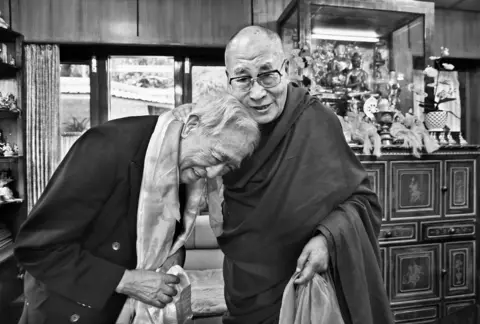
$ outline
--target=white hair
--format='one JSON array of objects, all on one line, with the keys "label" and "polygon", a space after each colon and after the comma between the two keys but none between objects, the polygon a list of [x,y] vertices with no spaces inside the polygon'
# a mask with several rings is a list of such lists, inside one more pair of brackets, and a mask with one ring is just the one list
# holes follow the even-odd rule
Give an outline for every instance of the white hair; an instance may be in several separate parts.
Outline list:
[{"label": "white hair", "polygon": [[221,136],[223,131],[227,129],[240,132],[244,136],[248,146],[248,154],[252,153],[258,144],[260,137],[260,131],[257,123],[250,114],[245,106],[237,99],[229,93],[224,91],[211,95],[202,96],[194,105],[190,114],[198,117],[199,129],[202,133],[208,136]]}]

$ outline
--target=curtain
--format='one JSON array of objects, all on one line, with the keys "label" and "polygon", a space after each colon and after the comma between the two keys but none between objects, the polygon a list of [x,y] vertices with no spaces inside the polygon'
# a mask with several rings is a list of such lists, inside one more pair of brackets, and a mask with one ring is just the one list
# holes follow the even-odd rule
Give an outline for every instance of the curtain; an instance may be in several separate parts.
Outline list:
[{"label": "curtain", "polygon": [[28,44],[25,48],[26,117],[26,164],[28,213],[40,196],[56,167],[59,156],[60,139],[58,127],[59,123],[60,79],[60,58],[58,45]]}]

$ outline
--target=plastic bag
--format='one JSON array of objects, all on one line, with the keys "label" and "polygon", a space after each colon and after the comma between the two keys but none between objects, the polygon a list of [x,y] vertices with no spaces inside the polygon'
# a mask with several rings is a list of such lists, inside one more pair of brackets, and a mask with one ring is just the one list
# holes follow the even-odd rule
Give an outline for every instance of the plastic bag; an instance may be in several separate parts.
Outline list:
[{"label": "plastic bag", "polygon": [[312,280],[306,284],[298,285],[294,284],[294,280],[298,277],[300,273],[296,273],[292,277],[285,288],[282,300],[282,304],[280,313],[279,324],[344,324],[333,285],[329,282],[330,280],[326,273],[328,281],[321,275],[315,274]]},{"label": "plastic bag", "polygon": [[180,282],[172,287],[177,290],[177,295],[173,297],[173,300],[162,309],[149,306],[148,311],[152,324],[184,324],[193,317],[191,306],[191,284],[187,274],[181,266],[175,265],[169,269],[167,273],[178,276],[180,280]]}]

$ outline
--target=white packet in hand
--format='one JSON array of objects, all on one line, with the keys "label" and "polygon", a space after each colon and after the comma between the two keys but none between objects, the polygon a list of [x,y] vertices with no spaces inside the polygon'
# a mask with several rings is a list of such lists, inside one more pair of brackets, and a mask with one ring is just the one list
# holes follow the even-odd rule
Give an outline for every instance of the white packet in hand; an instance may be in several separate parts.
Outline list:
[{"label": "white packet in hand", "polygon": [[184,324],[193,317],[191,306],[191,284],[187,274],[181,266],[175,265],[168,270],[167,273],[178,276],[180,280],[180,282],[172,287],[177,290],[177,295],[173,297],[173,300],[162,309],[154,307],[148,307],[148,311],[154,324]]}]

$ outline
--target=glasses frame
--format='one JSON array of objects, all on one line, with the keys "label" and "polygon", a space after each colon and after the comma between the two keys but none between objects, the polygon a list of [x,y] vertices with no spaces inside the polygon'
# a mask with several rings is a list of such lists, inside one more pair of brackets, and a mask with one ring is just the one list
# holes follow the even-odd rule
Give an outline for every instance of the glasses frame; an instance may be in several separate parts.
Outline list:
[{"label": "glasses frame", "polygon": [[[284,61],[279,69],[263,72],[259,74],[255,77],[244,76],[240,76],[231,78],[229,78],[229,86],[233,80],[244,78],[250,78],[250,83],[248,89],[244,90],[240,90],[246,92],[250,91],[253,86],[254,82],[256,82],[262,87],[266,89],[275,87],[276,86],[281,82],[281,77],[282,79],[283,75],[280,71],[283,67],[286,61],[285,59]],[[270,74],[272,73],[277,73],[280,77],[279,82],[276,84],[272,86],[266,87],[259,83],[257,80],[262,77],[262,75]]]}]

